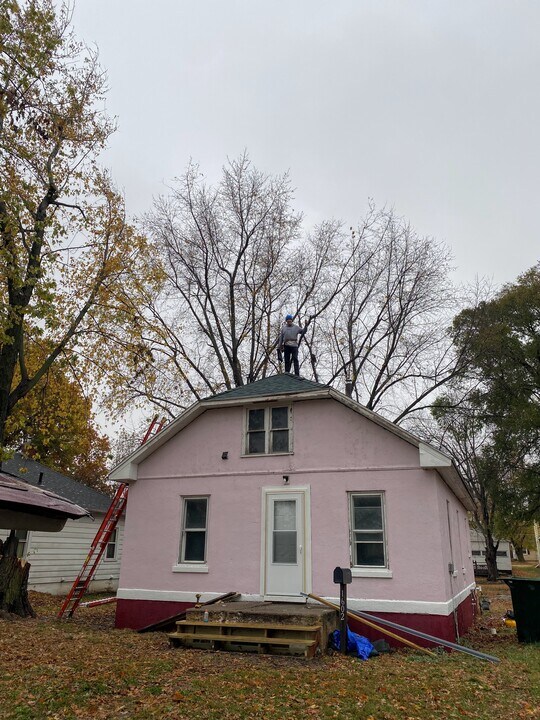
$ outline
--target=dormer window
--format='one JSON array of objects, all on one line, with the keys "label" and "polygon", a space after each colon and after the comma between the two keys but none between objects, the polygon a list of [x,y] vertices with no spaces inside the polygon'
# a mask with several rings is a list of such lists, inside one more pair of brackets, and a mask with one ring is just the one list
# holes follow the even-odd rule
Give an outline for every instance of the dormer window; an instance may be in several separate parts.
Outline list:
[{"label": "dormer window", "polygon": [[252,408],[247,410],[246,423],[246,432],[245,453],[249,455],[277,454],[291,452],[291,430],[292,408],[288,406]]}]

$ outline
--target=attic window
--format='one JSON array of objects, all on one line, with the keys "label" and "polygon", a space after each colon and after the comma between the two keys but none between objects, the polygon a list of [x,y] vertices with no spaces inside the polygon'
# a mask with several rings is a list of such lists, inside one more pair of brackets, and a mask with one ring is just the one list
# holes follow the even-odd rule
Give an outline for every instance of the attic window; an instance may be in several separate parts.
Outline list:
[{"label": "attic window", "polygon": [[291,430],[292,408],[288,406],[253,408],[247,409],[246,428],[245,453],[249,455],[278,454],[291,452]]}]

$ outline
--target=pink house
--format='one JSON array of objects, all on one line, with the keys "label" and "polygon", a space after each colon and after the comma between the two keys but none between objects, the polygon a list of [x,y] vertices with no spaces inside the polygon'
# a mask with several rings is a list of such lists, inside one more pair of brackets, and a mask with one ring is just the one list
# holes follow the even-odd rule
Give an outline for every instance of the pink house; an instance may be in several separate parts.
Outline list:
[{"label": "pink house", "polygon": [[370,612],[453,641],[472,623],[474,581],[467,514],[473,503],[450,458],[331,387],[282,373],[198,402],[114,469],[110,479],[130,483],[116,617],[117,627],[140,628],[193,605],[199,592],[203,601],[236,590],[246,600],[305,602],[300,592],[313,593],[336,601],[340,590],[332,581],[335,566],[351,567],[353,580],[348,590],[350,608]]}]

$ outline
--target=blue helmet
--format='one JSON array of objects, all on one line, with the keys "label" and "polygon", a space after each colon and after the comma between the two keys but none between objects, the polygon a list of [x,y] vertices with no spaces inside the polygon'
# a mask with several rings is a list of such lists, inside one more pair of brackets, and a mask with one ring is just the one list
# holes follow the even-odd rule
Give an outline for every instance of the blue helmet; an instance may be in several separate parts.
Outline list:
[{"label": "blue helmet", "polygon": [[289,320],[293,320],[293,316],[291,314],[287,314],[285,319],[286,321]]}]

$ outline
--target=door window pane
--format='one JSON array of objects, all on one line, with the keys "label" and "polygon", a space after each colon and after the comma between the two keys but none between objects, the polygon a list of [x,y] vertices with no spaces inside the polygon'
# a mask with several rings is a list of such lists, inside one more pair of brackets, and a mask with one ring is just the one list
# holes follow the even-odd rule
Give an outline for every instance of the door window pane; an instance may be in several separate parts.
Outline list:
[{"label": "door window pane", "polygon": [[273,535],[273,563],[289,563],[296,564],[297,560],[297,535],[296,531],[276,531]]},{"label": "door window pane", "polygon": [[273,533],[273,556],[272,561],[275,563],[297,563],[297,557],[296,507],[296,500],[274,500]]},{"label": "door window pane", "polygon": [[296,500],[274,500],[274,530],[281,531],[291,531],[296,530]]}]

